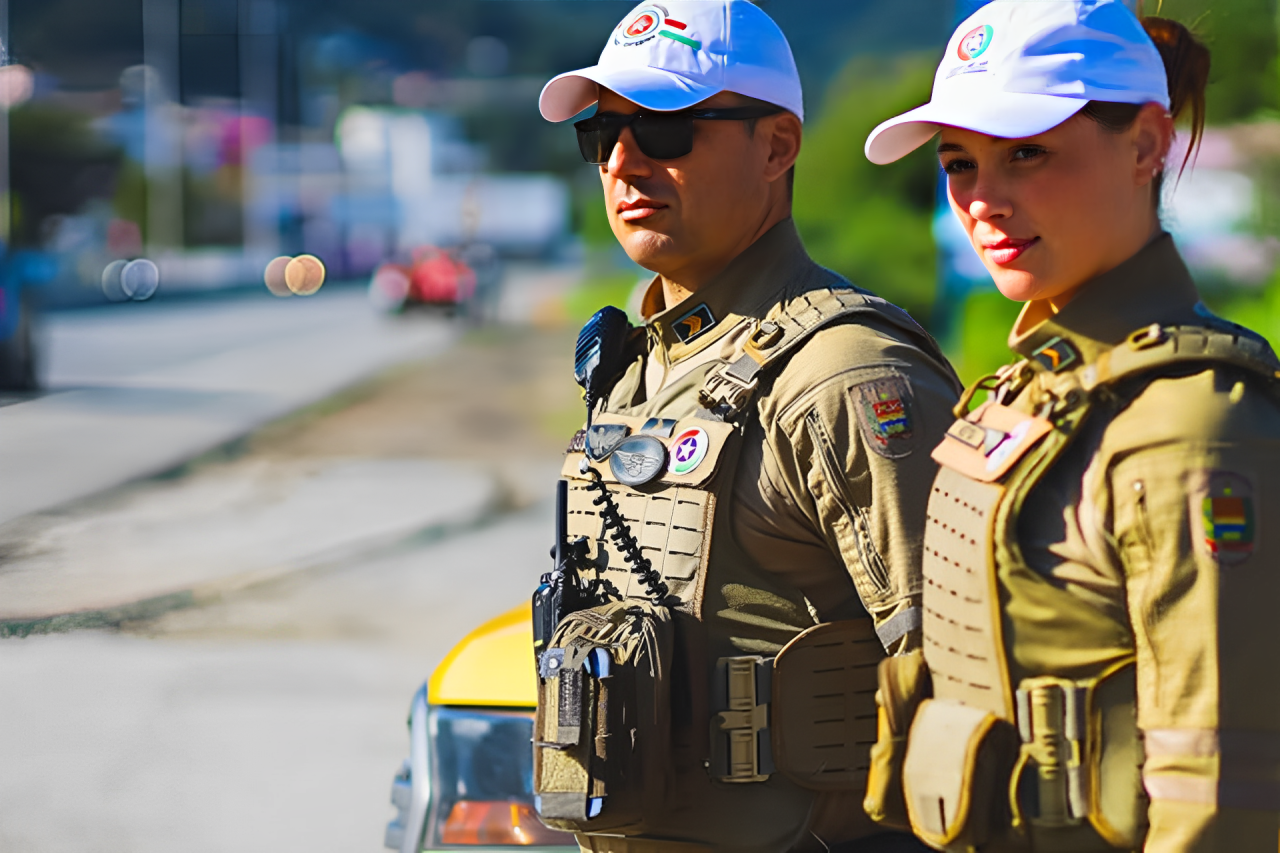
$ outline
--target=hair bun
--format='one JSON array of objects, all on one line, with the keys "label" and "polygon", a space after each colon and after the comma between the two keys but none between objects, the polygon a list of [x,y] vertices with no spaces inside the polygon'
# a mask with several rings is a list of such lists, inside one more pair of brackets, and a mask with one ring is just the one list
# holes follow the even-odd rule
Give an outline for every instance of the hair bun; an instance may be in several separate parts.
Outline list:
[{"label": "hair bun", "polygon": [[1170,111],[1175,119],[1182,118],[1190,108],[1191,137],[1187,157],[1195,150],[1202,135],[1205,122],[1206,91],[1210,69],[1210,51],[1186,26],[1173,20],[1148,15],[1141,20],[1144,28],[1160,53],[1166,71],[1170,102]]}]

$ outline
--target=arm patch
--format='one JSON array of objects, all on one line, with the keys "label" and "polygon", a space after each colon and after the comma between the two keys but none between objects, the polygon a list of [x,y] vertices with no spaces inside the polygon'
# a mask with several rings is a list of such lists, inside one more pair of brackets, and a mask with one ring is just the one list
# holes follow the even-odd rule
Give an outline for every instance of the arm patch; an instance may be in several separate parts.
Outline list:
[{"label": "arm patch", "polygon": [[900,458],[908,456],[914,448],[914,403],[910,386],[905,378],[894,375],[864,382],[854,386],[850,390],[865,442],[876,453],[885,458]]}]

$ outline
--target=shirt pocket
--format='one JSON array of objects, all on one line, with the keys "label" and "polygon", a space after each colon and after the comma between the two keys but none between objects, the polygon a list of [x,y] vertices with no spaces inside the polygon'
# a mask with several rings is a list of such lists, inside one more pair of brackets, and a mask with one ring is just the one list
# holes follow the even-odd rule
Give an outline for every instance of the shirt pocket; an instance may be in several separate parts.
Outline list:
[{"label": "shirt pocket", "polygon": [[832,500],[848,525],[850,533],[848,537],[836,536],[847,564],[850,555],[845,552],[846,539],[852,539],[851,543],[862,571],[854,573],[855,585],[865,606],[883,599],[891,592],[888,570],[871,533],[871,524],[867,510],[854,499],[843,461],[839,459],[832,439],[818,412],[814,409],[805,416],[806,430],[818,455],[822,473]]}]

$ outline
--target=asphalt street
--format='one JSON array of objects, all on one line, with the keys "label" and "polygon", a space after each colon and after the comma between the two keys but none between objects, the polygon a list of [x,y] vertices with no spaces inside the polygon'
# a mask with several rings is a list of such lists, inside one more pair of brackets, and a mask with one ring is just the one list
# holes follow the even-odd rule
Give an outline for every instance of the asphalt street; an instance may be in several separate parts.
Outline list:
[{"label": "asphalt street", "polygon": [[162,472],[286,413],[323,398],[392,365],[440,351],[452,341],[455,328],[440,318],[413,317],[411,322],[375,313],[361,288],[323,289],[313,297],[281,299],[260,295],[164,303],[125,304],[49,315],[45,323],[46,394],[0,408],[0,522],[102,491],[135,478]]},{"label": "asphalt street", "polygon": [[409,749],[405,719],[412,694],[456,640],[486,619],[513,607],[530,594],[546,564],[550,509],[542,504],[439,542],[411,542],[322,570],[292,576],[227,597],[215,606],[181,610],[125,633],[81,632],[0,640],[0,757],[0,850],[28,853],[174,853],[377,852],[393,810],[388,801],[391,778]]}]

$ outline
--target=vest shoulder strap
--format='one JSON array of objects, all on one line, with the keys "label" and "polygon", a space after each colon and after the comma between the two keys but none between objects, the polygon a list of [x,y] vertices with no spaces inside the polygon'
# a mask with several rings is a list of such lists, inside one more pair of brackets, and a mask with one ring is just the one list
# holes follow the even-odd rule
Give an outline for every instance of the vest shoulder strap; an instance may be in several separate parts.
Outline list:
[{"label": "vest shoulder strap", "polygon": [[1220,329],[1210,326],[1162,326],[1154,324],[1130,334],[1126,341],[1103,353],[1096,362],[1080,369],[1081,382],[1087,392],[1104,385],[1112,386],[1136,376],[1198,363],[1215,363],[1233,366],[1258,374],[1274,385],[1280,378],[1280,361],[1266,340],[1241,327]]},{"label": "vest shoulder strap", "polygon": [[784,305],[777,317],[759,323],[734,361],[710,372],[700,393],[699,401],[711,417],[720,420],[730,420],[742,412],[758,387],[762,375],[797,350],[818,331],[837,322],[860,315],[868,319],[877,319],[903,332],[920,348],[941,364],[948,364],[938,344],[907,312],[881,298],[839,279],[833,286],[808,291]]}]

